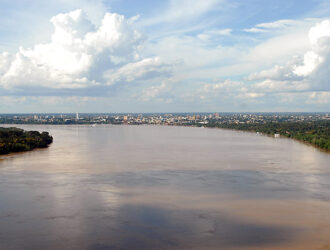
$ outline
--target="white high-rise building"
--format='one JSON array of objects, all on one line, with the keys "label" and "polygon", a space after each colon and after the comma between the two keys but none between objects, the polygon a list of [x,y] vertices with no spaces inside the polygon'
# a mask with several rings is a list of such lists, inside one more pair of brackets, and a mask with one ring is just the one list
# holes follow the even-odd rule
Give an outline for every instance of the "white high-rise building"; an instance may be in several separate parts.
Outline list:
[{"label": "white high-rise building", "polygon": [[79,120],[79,114],[80,113],[76,112],[76,120]]}]

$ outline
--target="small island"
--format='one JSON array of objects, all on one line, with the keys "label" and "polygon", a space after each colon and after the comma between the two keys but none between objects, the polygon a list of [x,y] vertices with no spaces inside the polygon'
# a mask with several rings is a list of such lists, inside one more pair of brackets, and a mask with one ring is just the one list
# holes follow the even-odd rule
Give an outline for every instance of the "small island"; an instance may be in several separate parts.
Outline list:
[{"label": "small island", "polygon": [[16,152],[28,151],[32,150],[36,148],[44,148],[53,142],[53,137],[47,132],[43,132],[41,133],[37,131],[24,131],[23,129],[15,128],[16,127],[6,128],[0,127],[0,155]]}]

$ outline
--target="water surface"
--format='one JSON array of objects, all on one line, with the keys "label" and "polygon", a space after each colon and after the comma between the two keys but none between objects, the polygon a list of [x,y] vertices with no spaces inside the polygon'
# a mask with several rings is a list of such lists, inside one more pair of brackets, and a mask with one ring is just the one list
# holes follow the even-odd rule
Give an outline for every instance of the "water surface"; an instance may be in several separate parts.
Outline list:
[{"label": "water surface", "polygon": [[329,165],[330,155],[312,147],[293,140],[267,137],[249,133],[218,129],[153,126],[63,126],[18,126],[26,129],[48,131],[54,136],[54,143],[48,148],[0,157],[0,249],[174,249],[330,249],[330,169]]}]

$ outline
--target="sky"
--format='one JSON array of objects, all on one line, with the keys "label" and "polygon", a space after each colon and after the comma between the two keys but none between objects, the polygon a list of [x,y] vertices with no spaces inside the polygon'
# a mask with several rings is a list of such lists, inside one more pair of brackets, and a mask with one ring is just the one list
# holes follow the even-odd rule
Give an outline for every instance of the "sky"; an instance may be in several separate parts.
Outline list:
[{"label": "sky", "polygon": [[0,0],[0,113],[61,113],[80,112],[84,113],[167,112],[330,112],[330,2],[326,0],[164,0],[89,0]]}]

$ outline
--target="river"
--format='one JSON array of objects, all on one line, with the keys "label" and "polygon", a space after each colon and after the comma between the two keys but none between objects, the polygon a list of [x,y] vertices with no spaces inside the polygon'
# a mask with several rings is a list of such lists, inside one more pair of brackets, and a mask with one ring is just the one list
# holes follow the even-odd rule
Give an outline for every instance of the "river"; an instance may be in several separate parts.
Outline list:
[{"label": "river", "polygon": [[109,125],[78,126],[16,125],[27,130],[49,131],[55,141],[47,148],[0,157],[0,250],[37,249],[93,249],[97,250],[120,249],[307,249],[330,249],[330,155],[315,148],[286,138],[275,138],[231,130],[182,127],[150,126],[115,126]]}]

